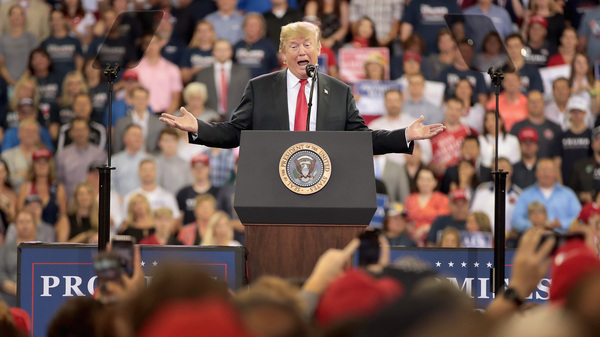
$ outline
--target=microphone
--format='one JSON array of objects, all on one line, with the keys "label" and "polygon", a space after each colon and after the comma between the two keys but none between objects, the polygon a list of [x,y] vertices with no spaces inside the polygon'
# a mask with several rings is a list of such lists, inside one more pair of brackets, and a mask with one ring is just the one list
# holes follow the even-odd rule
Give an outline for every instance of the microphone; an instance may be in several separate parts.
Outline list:
[{"label": "microphone", "polygon": [[316,72],[318,69],[318,64],[315,65],[309,64],[306,67],[306,73],[309,77],[313,78],[314,77]]}]

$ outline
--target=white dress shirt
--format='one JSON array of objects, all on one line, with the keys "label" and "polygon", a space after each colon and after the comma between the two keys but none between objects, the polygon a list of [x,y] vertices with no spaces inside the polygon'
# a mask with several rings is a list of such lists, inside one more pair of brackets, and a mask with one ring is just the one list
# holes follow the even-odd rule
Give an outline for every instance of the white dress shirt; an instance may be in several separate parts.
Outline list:
[{"label": "white dress shirt", "polygon": [[[300,88],[301,87],[300,80],[288,68],[287,73],[287,96],[289,120],[289,126],[291,131],[294,131],[297,99]],[[316,129],[318,93],[318,88],[315,88],[313,95],[312,106],[310,112],[310,122],[309,131],[315,131]],[[308,83],[305,86],[306,101],[309,102],[310,90],[313,79],[308,79]]]}]

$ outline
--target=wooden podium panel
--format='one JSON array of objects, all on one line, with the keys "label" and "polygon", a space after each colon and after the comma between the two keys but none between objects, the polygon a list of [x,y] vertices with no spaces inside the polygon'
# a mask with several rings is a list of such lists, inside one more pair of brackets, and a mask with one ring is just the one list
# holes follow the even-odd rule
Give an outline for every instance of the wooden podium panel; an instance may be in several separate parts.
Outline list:
[{"label": "wooden podium panel", "polygon": [[248,273],[250,282],[263,275],[272,275],[285,278],[296,277],[308,277],[319,257],[329,248],[343,248],[354,238],[364,231],[367,226],[353,225],[303,225],[247,224],[245,228],[245,245],[248,251],[247,260]]}]

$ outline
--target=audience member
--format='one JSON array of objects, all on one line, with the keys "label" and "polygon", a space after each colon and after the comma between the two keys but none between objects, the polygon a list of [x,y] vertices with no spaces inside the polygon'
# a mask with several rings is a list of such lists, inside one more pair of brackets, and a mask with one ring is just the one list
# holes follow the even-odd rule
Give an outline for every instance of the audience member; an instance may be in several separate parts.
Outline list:
[{"label": "audience member", "polygon": [[[491,168],[486,167],[482,164],[481,157],[481,149],[478,137],[474,135],[467,135],[461,144],[459,156],[460,160],[468,160],[475,169],[475,176],[478,181],[483,182],[491,180]],[[444,174],[441,182],[440,191],[446,195],[451,189],[452,183],[456,184],[460,181],[459,168],[459,163],[456,164],[447,168]]]},{"label": "audience member", "polygon": [[10,176],[9,166],[4,159],[0,159],[0,181],[4,182],[0,186],[0,233],[6,233],[8,226],[13,220],[13,218],[16,212],[17,196],[9,180]]},{"label": "audience member", "polygon": [[183,52],[179,66],[181,69],[181,75],[183,83],[190,83],[199,71],[214,64],[213,50],[213,46],[216,40],[216,36],[212,24],[208,21],[202,20],[197,23],[193,36],[188,46]]},{"label": "audience member", "polygon": [[[198,119],[208,122],[220,121],[222,120],[222,116],[214,110],[205,106],[206,101],[208,98],[207,87],[204,83],[198,82],[192,82],[186,86],[183,92],[183,97],[185,108],[193,114]],[[178,143],[179,147],[178,151],[180,156],[185,159],[188,159],[192,157],[203,150],[202,148],[189,143],[187,135],[185,133]],[[181,113],[177,111],[176,115],[180,115]]]},{"label": "audience member", "polygon": [[[92,106],[92,112],[90,116],[90,120],[101,125],[104,119],[104,115],[108,104],[108,83],[105,82],[103,78],[103,70],[94,67],[94,63],[95,59],[89,58],[85,58],[83,65],[83,73],[86,83]],[[75,112],[77,116],[77,111],[75,111]]]},{"label": "audience member", "polygon": [[97,10],[92,11],[88,8],[84,8],[84,0],[61,0],[60,3],[62,12],[67,20],[67,24],[69,29],[69,35],[79,40],[84,48],[87,48],[93,38],[93,34],[92,29],[96,22],[96,18],[93,13]]},{"label": "audience member", "polygon": [[63,79],[66,74],[75,71],[82,71],[83,61],[82,53],[82,48],[80,40],[69,35],[66,18],[61,10],[53,10],[50,17],[51,35],[47,39],[42,42],[40,46],[46,49],[51,58],[54,70],[61,80]]},{"label": "audience member", "polygon": [[417,247],[417,245],[411,238],[411,225],[407,219],[407,213],[402,204],[393,201],[387,211],[384,222],[383,229],[387,240],[390,246]]},{"label": "audience member", "polygon": [[125,128],[123,135],[123,142],[125,146],[124,150],[117,153],[112,156],[112,164],[120,169],[112,172],[112,189],[116,191],[119,195],[123,196],[127,194],[140,186],[138,171],[140,162],[150,155],[144,150],[143,143],[143,132],[141,127],[135,124],[131,124]]},{"label": "audience member", "polygon": [[177,154],[179,135],[175,129],[166,127],[162,129],[159,134],[158,145],[160,152],[155,158],[157,170],[157,184],[169,192],[174,195],[182,188],[189,185],[193,180],[190,172],[188,168],[188,162],[182,158]]},{"label": "audience member", "polygon": [[[585,51],[589,57],[589,61],[597,59],[600,55],[600,38],[597,31],[596,24],[600,18],[600,6],[596,6],[589,9],[581,19],[579,26],[573,26],[578,28],[578,37],[579,41],[578,48],[579,51]],[[589,66],[593,65],[590,61]]]},{"label": "audience member", "polygon": [[527,35],[527,43],[525,49],[525,62],[538,68],[538,69],[546,66],[550,55],[556,53],[556,45],[549,42],[547,37],[549,29],[547,19],[538,14],[530,16],[529,21],[529,25],[525,31]]},{"label": "audience member", "polygon": [[26,178],[28,169],[32,161],[31,160],[32,153],[36,151],[40,147],[39,130],[39,125],[33,118],[20,123],[18,129],[19,145],[8,150],[2,152],[1,157],[5,161],[9,173],[8,178],[8,182],[11,184],[15,191],[19,191],[22,184]]},{"label": "audience member", "polygon": [[437,241],[436,247],[447,248],[461,248],[462,246],[461,234],[460,234],[459,230],[451,226],[449,226],[444,228],[441,232],[440,238]]},{"label": "audience member", "polygon": [[[504,227],[506,232],[510,231],[512,227],[511,224],[513,211],[516,203],[521,193],[521,188],[513,183],[516,177],[512,166],[509,160],[501,156],[498,160],[498,169],[507,173],[506,177],[505,194],[505,222]],[[472,200],[470,210],[472,212],[483,212],[488,216],[492,230],[495,228],[495,217],[494,208],[489,206],[495,202],[495,181],[489,181],[480,184],[475,191]]]},{"label": "audience member", "polygon": [[418,171],[416,183],[417,191],[408,196],[404,205],[408,216],[408,221],[414,223],[414,230],[413,237],[416,242],[422,245],[425,237],[432,223],[438,216],[448,214],[450,210],[448,206],[449,202],[447,196],[435,190],[437,183],[435,176],[431,170],[425,168]]},{"label": "audience member", "polygon": [[387,194],[386,194],[389,199],[389,202],[404,202],[407,197],[411,193],[410,188],[409,179],[405,165],[400,164],[390,159],[386,156],[374,156],[374,167],[375,179],[384,183]]},{"label": "audience member", "polygon": [[[25,201],[25,207],[22,209],[33,214],[36,225],[36,241],[40,241],[46,243],[51,243],[56,242],[56,235],[54,226],[45,222],[42,218],[43,209],[42,200],[35,194],[27,197]],[[4,241],[9,242],[14,241],[17,236],[17,232],[14,225],[10,225],[5,234]]]},{"label": "audience member", "polygon": [[[19,134],[19,125],[27,120],[36,121],[37,110],[35,108],[35,101],[30,98],[21,98],[16,105],[16,111],[6,114],[6,129],[0,126],[0,135],[5,129],[2,141],[2,152],[13,148],[19,145],[21,140]],[[38,124],[38,129],[37,127],[38,134],[36,138],[48,148],[54,150],[53,142],[52,142],[50,134],[46,128]]]},{"label": "audience member", "polygon": [[539,147],[538,143],[539,139],[537,131],[531,127],[526,127],[519,132],[518,137],[520,143],[521,161],[514,165],[514,172],[512,180],[513,183],[522,189],[524,189],[536,183],[535,167],[536,167],[538,160],[538,154]]},{"label": "audience member", "polygon": [[266,27],[266,23],[261,14],[255,13],[249,13],[245,15],[243,23],[244,38],[233,45],[234,59],[236,63],[249,69],[253,78],[271,72],[280,68],[280,63],[277,54],[277,47],[265,38]]},{"label": "audience member", "polygon": [[[406,7],[402,15],[401,22],[400,37],[401,41],[405,41],[410,35],[414,33],[418,34],[424,38],[426,42],[426,55],[433,53],[438,53],[437,42],[436,38],[439,31],[447,27],[442,14],[460,14],[461,10],[457,3],[453,2],[447,2],[439,0],[421,0],[419,1],[411,1]],[[450,27],[451,30],[463,28],[463,23]]]},{"label": "audience member", "polygon": [[93,243],[98,241],[98,204],[95,198],[93,186],[89,183],[83,182],[74,187],[67,212],[56,224],[57,242]]},{"label": "audience member", "polygon": [[331,1],[325,0],[310,0],[306,2],[305,13],[305,20],[312,21],[317,21],[316,18],[321,24],[321,43],[326,46],[335,50],[343,45],[350,28],[349,9],[349,3],[343,0],[335,0]]},{"label": "audience member", "polygon": [[[266,33],[265,37],[275,46],[279,46],[281,27],[293,22],[302,21],[303,13],[297,9],[289,7],[288,0],[271,0],[272,6],[270,10],[263,13],[266,25]],[[324,40],[320,41],[324,44]]]},{"label": "audience member", "polygon": [[[438,242],[438,233],[448,227],[452,227],[458,230],[466,230],[466,219],[468,214],[469,208],[470,197],[464,189],[453,189],[449,194],[449,205],[450,215],[439,215],[432,223],[426,238],[426,246],[431,247],[435,246],[436,242]],[[460,235],[458,239],[460,243]]]},{"label": "audience member", "polygon": [[427,82],[422,73],[414,73],[416,74],[406,76],[406,88],[404,92],[403,112],[413,117],[413,119],[423,115],[425,123],[439,123],[443,122],[444,117],[440,108],[432,103],[424,96],[427,89]]},{"label": "audience member", "polygon": [[594,76],[594,70],[592,66],[590,66],[591,61],[587,55],[579,52],[578,51],[575,55],[571,64],[571,72],[569,78],[569,84],[571,88],[571,97],[575,97],[577,96],[583,98],[590,107],[593,114],[597,115],[600,110],[600,82]]},{"label": "audience member", "polygon": [[160,207],[154,211],[153,215],[155,222],[155,232],[149,236],[143,239],[139,242],[140,244],[153,245],[183,245],[173,234],[173,224],[176,220],[173,216],[173,212],[167,207]]},{"label": "audience member", "polygon": [[520,34],[514,33],[506,37],[505,41],[506,49],[512,63],[512,67],[506,65],[505,74],[509,72],[517,72],[520,76],[520,92],[526,95],[532,90],[543,92],[543,83],[540,75],[538,69],[534,66],[527,64],[521,51],[526,47]]},{"label": "audience member", "polygon": [[539,201],[531,201],[527,206],[527,214],[528,218],[531,223],[532,228],[552,229],[552,227],[548,220],[547,210],[543,203]]},{"label": "audience member", "polygon": [[591,155],[581,159],[574,163],[570,177],[568,181],[565,181],[568,185],[578,196],[583,203],[592,201],[592,192],[600,189],[600,174],[597,173],[600,166],[600,127],[596,127],[591,132]]},{"label": "audience member", "polygon": [[158,139],[160,132],[166,125],[160,122],[157,115],[150,112],[149,107],[149,91],[142,87],[139,87],[133,90],[132,98],[133,102],[133,109],[129,114],[121,118],[116,124],[114,131],[113,151],[118,152],[122,150],[126,147],[123,136],[128,126],[132,124],[138,125],[142,129],[144,142],[145,151],[149,153],[154,153],[158,152]]},{"label": "audience member", "polygon": [[60,126],[71,122],[75,116],[75,112],[73,110],[73,103],[78,94],[88,94],[89,91],[83,76],[79,71],[66,73],[62,85],[61,95],[58,101],[58,111],[56,116],[51,116],[50,121],[46,121],[46,126],[49,130],[52,138],[55,143],[58,138],[60,129]]},{"label": "audience member", "polygon": [[528,113],[527,118],[519,122],[515,123],[511,129],[510,133],[518,137],[520,131],[527,127],[535,129],[538,135],[538,143],[539,149],[537,155],[538,158],[550,158],[555,159],[560,155],[559,151],[560,147],[559,143],[562,132],[560,126],[546,119],[544,115],[544,100],[541,92],[535,91],[531,91],[528,95],[527,103]]},{"label": "audience member", "polygon": [[[161,55],[168,61],[177,66],[181,63],[184,51],[191,38],[192,34],[188,35],[178,34],[173,30],[180,26],[188,26],[191,31],[193,28],[193,22],[181,22],[174,16],[167,12],[163,17],[156,30],[156,35],[160,35],[165,42],[161,50]],[[190,18],[191,14],[190,12],[183,12],[186,20]],[[189,2],[187,0],[182,0],[181,4]],[[172,3],[168,1],[169,5]],[[172,8],[173,11],[176,8]]]},{"label": "audience member", "polygon": [[497,32],[489,32],[483,39],[481,48],[482,48],[481,52],[476,52],[471,65],[482,72],[487,72],[490,67],[494,69],[500,69],[503,65],[507,63],[507,55],[503,51],[503,40]]},{"label": "audience member", "polygon": [[24,205],[26,197],[29,195],[35,194],[39,196],[43,202],[43,211],[42,218],[45,222],[54,226],[60,217],[66,214],[67,204],[67,197],[64,185],[56,180],[55,171],[55,163],[49,150],[41,148],[32,153],[32,163],[29,167],[27,174],[27,180],[21,185],[19,195],[17,208],[22,209]]},{"label": "audience member", "polygon": [[[485,52],[485,42],[491,31],[497,32],[502,40],[501,41],[514,31],[513,24],[507,11],[503,8],[495,4],[493,0],[477,0],[475,4],[467,8],[462,12],[466,15],[483,15],[489,18],[493,22],[493,27],[482,27],[482,25],[475,27],[471,27],[467,25],[466,29],[470,32],[469,38],[472,38],[474,46],[481,46]],[[479,23],[483,22],[480,20],[474,20],[473,22]],[[488,67],[487,67],[480,71],[487,71]],[[480,52],[480,50],[475,50],[476,54]],[[501,64],[497,66],[503,66]]]},{"label": "audience member", "polygon": [[3,18],[1,26],[3,35],[10,32],[11,28],[13,28],[11,20],[4,20],[4,18],[8,18],[13,8],[18,7],[23,8],[23,16],[25,23],[25,27],[26,31],[34,35],[36,39],[36,42],[41,42],[49,36],[50,32],[49,22],[50,20],[50,6],[45,1],[39,0],[26,0],[22,2],[17,0],[10,0],[0,5],[0,17]]},{"label": "audience member", "polygon": [[464,109],[463,115],[461,117],[461,123],[466,125],[480,134],[484,131],[484,120],[485,108],[478,102],[474,98],[473,87],[467,78],[463,78],[457,83],[455,93],[457,98],[461,99],[463,101]]},{"label": "audience member", "polygon": [[488,100],[488,92],[487,85],[481,73],[470,69],[470,65],[472,61],[473,53],[473,47],[464,40],[458,42],[458,46],[455,50],[455,55],[453,64],[441,71],[438,81],[442,82],[446,85],[445,98],[447,100],[451,97],[456,95],[455,90],[460,79],[466,78],[474,88],[476,99],[481,105],[485,105]]},{"label": "audience member", "polygon": [[78,119],[84,122],[87,124],[88,132],[88,139],[85,141],[91,144],[103,149],[106,147],[106,127],[99,123],[91,119],[92,111],[92,103],[91,98],[88,94],[80,93],[75,98],[72,107],[75,116],[72,121],[60,127],[57,148],[58,153],[73,142],[73,139],[71,135],[73,128],[74,121]]},{"label": "audience member", "polygon": [[126,217],[117,232],[122,235],[129,235],[135,238],[136,242],[140,242],[151,235],[155,232],[155,220],[153,217],[150,204],[147,198],[143,194],[137,193],[130,196],[128,202],[125,206],[126,213]]},{"label": "audience member", "polygon": [[537,183],[529,187],[524,189],[515,205],[512,221],[512,228],[520,232],[524,231],[532,227],[527,215],[527,206],[534,201],[539,201],[543,203],[548,211],[549,225],[552,229],[561,232],[565,232],[578,215],[581,209],[581,205],[575,193],[569,188],[558,183],[557,171],[553,161],[547,158],[540,158],[536,166],[536,173]]},{"label": "audience member", "polygon": [[[526,96],[520,91],[520,76],[518,72],[513,73],[504,73],[504,79],[502,82],[503,90],[500,94],[498,100],[498,109],[507,130],[511,130],[514,124],[523,120],[526,118],[528,113],[527,106],[528,101]],[[486,109],[494,111],[496,110],[496,103],[495,96],[486,103]]]},{"label": "audience member", "polygon": [[44,117],[49,119],[52,111],[56,110],[57,106],[57,102],[60,92],[60,87],[62,81],[53,70],[52,62],[48,53],[43,47],[37,47],[29,54],[28,70],[31,77],[35,78],[37,85],[37,90],[39,94],[39,107]]},{"label": "audience member", "polygon": [[103,163],[107,160],[107,155],[104,149],[90,142],[89,137],[90,131],[88,123],[85,119],[76,117],[71,124],[70,137],[74,142],[56,154],[56,172],[58,181],[64,184],[67,195],[70,195],[75,185],[85,181],[88,167],[93,163]]},{"label": "audience member", "polygon": [[[217,40],[214,45],[213,49],[213,53],[215,61],[213,65],[206,68],[197,73],[194,80],[198,82],[202,83],[206,86],[207,92],[204,98],[207,107],[220,113],[222,120],[229,120],[233,111],[239,105],[247,81],[252,77],[249,69],[233,62],[233,49],[230,43],[226,40]],[[201,114],[202,111],[190,111],[195,114]]]},{"label": "audience member", "polygon": [[233,45],[243,38],[243,23],[244,17],[236,11],[237,0],[217,0],[216,3],[218,10],[206,16],[205,19],[211,23],[218,38],[228,40]]},{"label": "audience member", "polygon": [[457,166],[457,179],[450,182],[450,191],[459,188],[464,189],[471,197],[479,184],[479,180],[477,175],[474,161],[469,160],[465,158],[461,158]]},{"label": "audience member", "polygon": [[525,19],[522,26],[522,31],[527,32],[538,19],[541,23],[543,18],[547,25],[547,33],[545,39],[547,41],[550,48],[554,49],[558,46],[560,38],[566,27],[564,15],[564,11],[561,4],[559,2],[547,0],[537,0],[529,3],[530,11],[526,15]]},{"label": "audience member", "polygon": [[354,23],[352,38],[349,44],[345,45],[345,47],[360,48],[367,48],[378,47],[379,43],[377,39],[377,36],[375,24],[371,18],[364,16]]},{"label": "audience member", "polygon": [[155,114],[165,113],[172,114],[180,108],[180,97],[182,89],[181,73],[178,67],[161,56],[160,52],[167,41],[162,37],[157,34],[153,36],[147,36],[143,39],[151,39],[143,57],[136,68],[139,79],[140,85],[147,89],[149,94],[149,105]]},{"label": "audience member", "polygon": [[454,63],[456,44],[452,36],[452,33],[447,28],[443,28],[438,31],[437,36],[437,45],[439,52],[435,53],[430,51],[429,55],[426,59],[427,62],[432,69],[431,71],[432,79],[438,79],[441,73],[445,68],[450,66]]},{"label": "audience member", "polygon": [[23,242],[32,241],[36,240],[36,224],[34,215],[26,211],[22,210],[17,213],[15,218],[16,238],[12,241],[6,241],[0,248],[0,295],[2,300],[9,306],[16,306],[17,302],[17,291],[18,253],[18,245]]},{"label": "audience member", "polygon": [[560,44],[558,47],[558,52],[550,56],[546,65],[550,67],[554,66],[567,65],[571,64],[576,52],[578,45],[577,32],[575,28],[571,27],[566,27],[562,33],[560,37]]},{"label": "audience member", "polygon": [[36,37],[30,32],[26,30],[26,16],[25,9],[17,4],[11,6],[9,11],[4,12],[1,7],[7,6],[8,2],[0,7],[0,13],[4,27],[2,36],[0,34],[0,76],[10,85],[15,85],[27,69],[27,59],[22,56],[27,55],[37,46]]},{"label": "audience member", "polygon": [[[375,81],[382,81],[386,80],[387,76],[387,62],[381,54],[377,52],[370,52],[363,64],[364,72],[364,80]],[[360,104],[360,100],[358,100],[358,104]],[[376,109],[370,108],[376,110]]]},{"label": "audience member", "polygon": [[209,156],[210,168],[210,174],[209,174],[211,185],[218,188],[223,186],[232,181],[235,177],[235,167],[237,163],[236,154],[230,149],[210,148],[204,153]]},{"label": "audience member", "polygon": [[212,186],[210,179],[210,173],[211,169],[210,164],[210,157],[202,152],[191,159],[191,171],[193,178],[193,183],[190,185],[183,188],[177,193],[176,197],[179,209],[183,214],[182,221],[184,225],[188,224],[194,221],[194,214],[196,207],[196,196],[204,194],[209,194],[216,198],[219,191],[217,187]]},{"label": "audience member", "polygon": [[216,211],[210,218],[206,232],[201,241],[200,245],[205,246],[242,246],[239,242],[234,240],[234,231],[231,225],[229,216],[224,211]]},{"label": "audience member", "polygon": [[[121,92],[117,92],[115,96],[117,97],[112,104],[112,126],[115,126],[118,120],[126,116],[133,107],[133,93],[136,88],[140,87],[139,79],[137,71],[132,69],[126,69],[123,73],[120,83],[122,83],[123,89]],[[104,125],[108,126],[109,122],[108,113],[108,107],[107,107],[102,119]]]},{"label": "audience member", "polygon": [[349,20],[352,25],[352,30],[356,33],[359,20],[363,17],[368,17],[372,19],[375,24],[375,30],[377,34],[376,38],[379,46],[387,46],[396,38],[400,30],[400,22],[404,9],[404,5],[403,1],[399,0],[390,1],[385,3],[376,4],[372,3],[367,0],[355,0],[350,3],[349,12]]},{"label": "audience member", "polygon": [[463,101],[453,96],[447,101],[444,124],[447,128],[444,132],[435,136],[431,139],[432,151],[432,158],[431,165],[437,177],[442,177],[448,167],[452,166],[457,164],[460,156],[460,148],[465,137],[473,133],[469,127],[460,123],[460,119],[464,108]]},{"label": "audience member", "polygon": [[[553,81],[553,100],[547,104],[544,110],[544,114],[547,119],[561,126],[562,131],[567,131],[570,127],[571,122],[569,114],[567,110],[567,106],[571,93],[568,79],[564,77],[560,77]],[[589,128],[593,128],[594,122],[594,118],[591,112],[584,119]],[[589,107],[585,110],[589,111]]]},{"label": "audience member", "polygon": [[179,232],[177,239],[185,245],[200,245],[200,244],[207,233],[211,217],[217,212],[216,205],[216,199],[211,194],[207,193],[198,195],[193,199],[194,207],[192,222],[184,225]]},{"label": "audience member", "polygon": [[[494,163],[496,144],[495,140],[496,124],[496,115],[494,111],[487,111],[485,115],[484,127],[484,131],[482,135],[479,135],[479,142],[481,150],[481,157],[482,165],[487,168],[492,168]],[[499,116],[498,121],[498,145],[497,150],[498,156],[507,158],[513,166],[514,165],[521,160],[520,144],[517,136],[507,133],[501,116]]]},{"label": "audience member", "polygon": [[591,137],[592,133],[585,123],[585,117],[590,114],[589,107],[581,97],[574,97],[568,100],[567,110],[570,116],[571,125],[567,131],[563,132],[560,138],[560,155],[562,180],[567,184],[570,180],[573,168],[573,164],[580,160],[589,156],[591,152]]}]

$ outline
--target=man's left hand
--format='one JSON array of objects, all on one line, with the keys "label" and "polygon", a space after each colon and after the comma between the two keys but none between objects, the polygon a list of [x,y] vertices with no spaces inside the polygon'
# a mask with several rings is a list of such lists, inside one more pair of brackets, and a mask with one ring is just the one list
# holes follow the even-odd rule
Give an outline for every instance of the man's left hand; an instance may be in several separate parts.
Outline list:
[{"label": "man's left hand", "polygon": [[414,140],[429,139],[433,137],[441,132],[446,128],[443,124],[439,124],[423,125],[424,116],[421,115],[418,119],[413,122],[406,130],[406,137],[407,143]]}]

